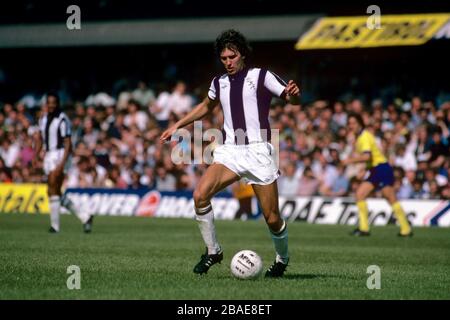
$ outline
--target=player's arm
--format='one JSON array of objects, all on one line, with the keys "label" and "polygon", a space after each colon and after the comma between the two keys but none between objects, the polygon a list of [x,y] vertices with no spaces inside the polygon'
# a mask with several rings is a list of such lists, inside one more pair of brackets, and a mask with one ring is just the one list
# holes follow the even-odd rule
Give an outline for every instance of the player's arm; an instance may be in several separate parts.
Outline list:
[{"label": "player's arm", "polygon": [[342,161],[343,164],[346,165],[363,162],[367,162],[367,161],[371,160],[371,153],[370,151],[366,151],[361,154],[352,156]]},{"label": "player's arm", "polygon": [[285,100],[289,103],[294,104],[300,104],[300,90],[297,84],[292,80],[287,83],[284,81],[277,75],[268,70],[265,76],[264,83],[265,88],[269,90],[272,94]]},{"label": "player's arm", "polygon": [[218,103],[216,100],[212,100],[207,96],[203,101],[196,106],[187,114],[176,123],[169,128],[163,132],[160,138],[160,141],[163,142],[169,139],[175,131],[190,124],[195,121],[201,119],[213,110]]},{"label": "player's arm", "polygon": [[35,136],[35,152],[37,156],[39,156],[41,152],[43,143],[42,142],[42,137],[40,132],[37,132]]},{"label": "player's arm", "polygon": [[372,158],[372,147],[371,142],[367,135],[367,134],[362,133],[357,139],[355,144],[357,153],[342,161],[343,164],[346,165],[357,163],[366,162],[370,161]]}]

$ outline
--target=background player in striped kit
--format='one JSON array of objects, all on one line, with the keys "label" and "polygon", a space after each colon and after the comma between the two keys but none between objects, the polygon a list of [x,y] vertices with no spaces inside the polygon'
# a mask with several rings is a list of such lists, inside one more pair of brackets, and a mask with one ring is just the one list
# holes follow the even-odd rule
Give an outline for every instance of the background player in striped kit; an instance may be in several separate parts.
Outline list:
[{"label": "background player in striped kit", "polygon": [[276,253],[275,261],[266,272],[266,277],[282,277],[289,262],[288,245],[288,236],[286,223],[280,216],[278,204],[278,191],[276,182],[279,172],[274,156],[274,148],[270,143],[270,128],[268,118],[270,103],[273,95],[298,104],[299,88],[292,80],[287,84],[269,70],[247,67],[247,61],[251,51],[249,44],[242,34],[234,30],[226,30],[218,37],[215,44],[216,52],[226,70],[226,74],[213,78],[207,97],[188,114],[161,135],[161,141],[166,141],[179,129],[205,116],[220,103],[224,114],[224,128],[225,142],[214,150],[214,162],[207,170],[199,182],[194,192],[196,216],[202,236],[208,251],[201,257],[200,261],[194,268],[194,273],[201,274],[206,273],[211,266],[222,261],[223,251],[216,238],[213,211],[210,200],[218,192],[234,182],[242,178],[253,187],[272,237]]},{"label": "background player in striped kit", "polygon": [[46,101],[47,113],[43,115],[39,121],[40,135],[36,142],[36,156],[35,161],[40,161],[42,147],[43,145],[45,150],[44,163],[44,171],[48,178],[48,193],[50,205],[50,214],[51,226],[49,230],[50,233],[58,233],[60,229],[59,215],[61,205],[65,207],[79,218],[83,224],[83,229],[85,233],[91,232],[93,219],[92,215],[78,213],[73,204],[66,196],[61,199],[61,190],[64,179],[64,168],[69,158],[72,151],[71,132],[71,124],[69,119],[65,113],[61,111],[57,94],[49,93],[46,97]]}]

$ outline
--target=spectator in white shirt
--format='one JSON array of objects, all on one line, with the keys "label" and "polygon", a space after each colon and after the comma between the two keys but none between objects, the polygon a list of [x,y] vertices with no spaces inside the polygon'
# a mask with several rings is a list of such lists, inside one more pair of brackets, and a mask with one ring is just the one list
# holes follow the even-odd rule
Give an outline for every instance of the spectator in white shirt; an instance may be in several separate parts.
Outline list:
[{"label": "spectator in white shirt", "polygon": [[171,94],[167,91],[163,90],[159,94],[154,104],[150,106],[150,111],[154,116],[158,122],[159,127],[161,128],[165,128],[167,127],[170,114],[170,104],[169,106],[170,98]]},{"label": "spectator in white shirt", "polygon": [[143,111],[139,110],[140,106],[138,102],[134,100],[130,100],[128,104],[128,114],[125,116],[124,121],[125,126],[126,126],[130,128],[133,126],[137,126],[137,128],[141,131],[145,131],[147,127],[148,122],[148,118],[147,114]]},{"label": "spectator in white shirt", "polygon": [[20,148],[18,144],[11,141],[10,142],[11,135],[8,135],[8,137],[4,137],[0,147],[0,156],[4,161],[6,167],[11,168],[12,168],[18,159],[20,152]]},{"label": "spectator in white shirt", "polygon": [[168,102],[170,111],[176,114],[179,119],[186,113],[190,111],[194,102],[191,96],[186,93],[186,84],[180,80],[175,86],[171,94]]},{"label": "spectator in white shirt", "polygon": [[405,146],[400,144],[397,148],[396,156],[395,157],[394,164],[396,167],[400,167],[405,171],[413,171],[417,170],[417,162],[415,157],[413,153],[409,152],[407,152]]}]

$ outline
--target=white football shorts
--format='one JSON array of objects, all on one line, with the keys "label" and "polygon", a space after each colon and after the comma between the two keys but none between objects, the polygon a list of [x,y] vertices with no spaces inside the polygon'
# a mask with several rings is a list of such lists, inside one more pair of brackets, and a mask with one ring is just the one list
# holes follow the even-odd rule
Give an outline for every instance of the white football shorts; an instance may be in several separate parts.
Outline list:
[{"label": "white football shorts", "polygon": [[274,147],[269,142],[259,142],[245,145],[224,144],[216,147],[213,154],[214,158],[214,163],[218,163],[222,164],[242,178],[248,184],[268,185],[275,181],[279,176],[279,172],[276,161]]},{"label": "white football shorts", "polygon": [[64,149],[59,149],[57,150],[47,151],[44,158],[44,162],[43,165],[45,174],[48,175],[51,171],[55,170],[58,165],[62,162],[64,154]]}]

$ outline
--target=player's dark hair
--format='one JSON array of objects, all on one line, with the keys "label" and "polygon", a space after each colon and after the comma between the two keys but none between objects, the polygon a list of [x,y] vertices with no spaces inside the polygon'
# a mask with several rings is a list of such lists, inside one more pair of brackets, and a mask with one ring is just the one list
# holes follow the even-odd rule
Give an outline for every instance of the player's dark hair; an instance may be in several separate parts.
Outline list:
[{"label": "player's dark hair", "polygon": [[56,100],[58,106],[60,106],[60,100],[59,96],[56,92],[50,91],[51,92],[47,92],[46,96],[46,100],[47,102],[49,97],[54,97]]},{"label": "player's dark hair", "polygon": [[220,55],[224,49],[229,49],[234,51],[238,51],[241,55],[247,58],[250,56],[252,49],[249,44],[247,40],[240,32],[233,29],[228,29],[230,30],[223,31],[217,38],[215,42],[215,49],[216,53],[220,58]]},{"label": "player's dark hair", "polygon": [[365,128],[365,126],[362,116],[359,114],[354,112],[350,112],[348,116],[348,119],[353,118],[357,121],[362,128]]}]

